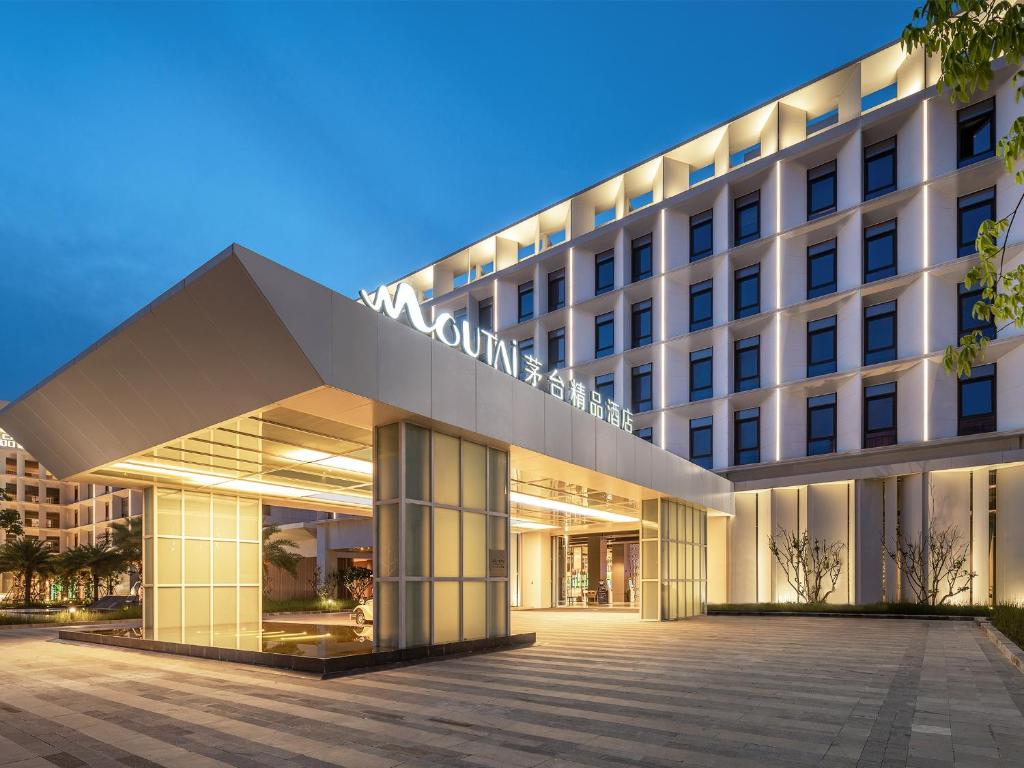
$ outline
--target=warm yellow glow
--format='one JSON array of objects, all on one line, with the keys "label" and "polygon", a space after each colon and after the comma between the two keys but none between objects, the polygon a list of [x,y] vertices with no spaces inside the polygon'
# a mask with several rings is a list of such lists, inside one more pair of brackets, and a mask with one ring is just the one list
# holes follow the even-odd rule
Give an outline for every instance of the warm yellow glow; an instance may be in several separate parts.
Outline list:
[{"label": "warm yellow glow", "polygon": [[372,475],[373,465],[371,461],[359,459],[347,456],[333,455],[326,452],[303,448],[297,448],[288,451],[284,456],[299,463],[317,464],[358,474]]},{"label": "warm yellow glow", "polygon": [[[923,113],[922,132],[923,139],[922,144],[923,157],[922,162],[924,183],[922,197],[923,202],[922,225],[922,266],[924,270],[922,277],[922,338],[924,355],[928,353],[930,345],[929,334],[930,290],[928,269],[930,261],[929,218],[928,153],[928,100],[922,102]],[[930,413],[929,404],[928,359],[922,360],[922,409],[923,441],[929,440],[929,423]]]},{"label": "warm yellow glow", "polygon": [[511,518],[510,523],[513,528],[518,528],[528,530],[541,530],[554,529],[556,526],[540,523],[533,521],[516,518]]},{"label": "warm yellow glow", "polygon": [[514,491],[510,493],[510,502],[531,507],[585,517],[608,522],[638,522],[638,518],[613,512],[581,506],[548,498],[538,497]]}]

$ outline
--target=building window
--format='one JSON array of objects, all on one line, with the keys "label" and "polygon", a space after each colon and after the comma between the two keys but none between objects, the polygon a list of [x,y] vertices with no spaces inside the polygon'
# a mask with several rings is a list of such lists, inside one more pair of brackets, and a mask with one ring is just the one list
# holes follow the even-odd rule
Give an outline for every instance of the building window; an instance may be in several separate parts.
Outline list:
[{"label": "building window", "polygon": [[484,330],[493,331],[493,298],[487,298],[482,300],[478,304],[478,327]]},{"label": "building window", "polygon": [[636,429],[633,434],[646,442],[653,443],[653,427],[648,426]]},{"label": "building window", "polygon": [[595,258],[595,294],[600,294],[614,289],[614,251],[610,250],[598,254]]},{"label": "building window", "polygon": [[895,275],[897,271],[897,223],[895,219],[868,227],[864,231],[864,284]]},{"label": "building window", "polygon": [[713,280],[710,279],[690,286],[689,308],[690,318],[689,328],[691,332],[710,327],[713,323]]},{"label": "building window", "polygon": [[453,312],[453,318],[456,326],[460,329],[462,328],[467,319],[467,309],[464,307],[458,309]]},{"label": "building window", "polygon": [[549,371],[559,368],[564,368],[566,363],[566,352],[565,327],[549,331],[547,345],[547,362]]},{"label": "building window", "polygon": [[986,220],[995,220],[995,187],[980,191],[958,198],[957,209],[958,257],[973,255],[976,251],[976,241],[981,223]]},{"label": "building window", "polygon": [[610,400],[615,401],[614,390],[614,372],[609,372],[595,377],[594,382],[594,391],[599,394],[604,403]]},{"label": "building window", "polygon": [[709,347],[704,349],[691,351],[689,362],[689,401],[697,401],[713,397],[713,349]]},{"label": "building window", "polygon": [[957,135],[958,167],[963,167],[995,155],[995,98],[990,98],[977,104],[960,109],[957,116]]},{"label": "building window", "polygon": [[760,235],[760,216],[759,191],[754,192],[737,198],[734,203],[734,245],[740,245],[758,239]]},{"label": "building window", "polygon": [[760,462],[760,421],[759,408],[755,407],[734,412],[734,465],[742,465]]},{"label": "building window", "polygon": [[837,316],[832,316],[807,322],[807,376],[811,377],[835,372],[837,368]]},{"label": "building window", "polygon": [[863,195],[865,201],[896,190],[897,186],[896,168],[897,170],[896,136],[864,148],[863,187]]},{"label": "building window", "polygon": [[635,414],[653,409],[653,365],[649,363],[631,368],[631,379],[632,409]]},{"label": "building window", "polygon": [[760,313],[760,264],[754,264],[734,271],[734,299],[735,303],[734,314],[735,319]]},{"label": "building window", "polygon": [[534,296],[533,281],[518,285],[518,321],[521,322],[532,319],[534,314]]},{"label": "building window", "polygon": [[653,342],[652,300],[648,299],[631,305],[631,346],[635,348],[649,344]]},{"label": "building window", "polygon": [[807,398],[807,456],[831,453],[836,451],[836,393]]},{"label": "building window", "polygon": [[[520,360],[524,361],[528,356],[533,358],[535,346],[533,337],[531,336],[518,342]],[[521,363],[519,367],[519,376],[520,380],[525,380],[528,371],[526,366]]]},{"label": "building window", "polygon": [[693,262],[712,255],[713,251],[713,210],[708,210],[690,217],[690,261]]},{"label": "building window", "polygon": [[631,278],[633,282],[645,279],[652,275],[652,236],[649,234],[633,240],[631,246]]},{"label": "building window", "polygon": [[864,387],[864,423],[863,448],[872,448],[896,444],[896,410],[897,406],[896,389],[896,381]]},{"label": "building window", "polygon": [[744,339],[736,340],[734,348],[734,392],[740,392],[760,387],[760,336],[753,336]]},{"label": "building window", "polygon": [[807,250],[807,298],[809,299],[835,292],[837,288],[837,258],[836,239],[809,246]]},{"label": "building window", "polygon": [[837,184],[836,163],[834,160],[811,169],[807,170],[807,217],[810,220],[834,212],[837,206]]},{"label": "building window", "polygon": [[982,335],[991,340],[996,339],[996,328],[993,319],[983,320],[974,317],[973,310],[975,305],[981,298],[981,290],[980,286],[967,290],[965,283],[959,283],[958,288],[958,328],[957,335],[958,339],[977,330],[981,331]]},{"label": "building window", "polygon": [[565,269],[563,268],[554,271],[548,274],[548,284],[547,311],[552,312],[564,308],[566,303]]},{"label": "building window", "polygon": [[614,353],[614,312],[609,312],[595,317],[595,357],[602,357]]},{"label": "building window", "polygon": [[711,469],[713,465],[713,420],[711,416],[690,419],[689,428],[689,457],[691,462],[706,469]]},{"label": "building window", "polygon": [[974,367],[970,376],[960,378],[958,382],[958,435],[967,435],[995,431],[996,427],[996,368],[995,363]]},{"label": "building window", "polygon": [[897,356],[896,327],[896,317],[897,309],[896,300],[866,307],[864,311],[864,365],[868,365],[895,360]]}]

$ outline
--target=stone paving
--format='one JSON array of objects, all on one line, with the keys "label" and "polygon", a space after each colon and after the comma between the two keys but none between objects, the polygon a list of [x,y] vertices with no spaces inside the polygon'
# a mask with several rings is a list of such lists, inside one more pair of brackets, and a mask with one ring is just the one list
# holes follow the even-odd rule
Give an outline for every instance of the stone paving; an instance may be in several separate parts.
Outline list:
[{"label": "stone paving", "polygon": [[783,617],[709,617],[670,624],[642,623],[628,613],[526,612],[513,614],[513,630],[539,633],[535,647],[418,665],[327,681],[258,668],[57,641],[53,629],[0,631],[0,766],[24,768],[91,766],[351,766],[359,768],[402,766],[481,766],[563,768],[582,766],[1024,766],[1024,677],[1003,660],[973,623]]}]

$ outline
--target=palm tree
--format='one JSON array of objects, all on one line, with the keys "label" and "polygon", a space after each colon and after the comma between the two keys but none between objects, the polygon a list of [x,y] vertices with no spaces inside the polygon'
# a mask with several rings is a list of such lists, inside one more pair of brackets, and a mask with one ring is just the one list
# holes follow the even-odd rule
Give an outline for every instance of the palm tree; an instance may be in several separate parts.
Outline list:
[{"label": "palm tree", "polygon": [[81,576],[85,569],[85,553],[79,546],[67,549],[61,553],[54,556],[51,563],[51,571],[55,576],[62,594],[62,599],[78,599],[80,595]]},{"label": "palm tree", "polygon": [[8,540],[0,546],[0,572],[10,572],[19,574],[22,578],[24,591],[23,600],[25,608],[31,605],[32,586],[35,576],[49,573],[54,553],[50,545],[36,537],[21,535]]},{"label": "palm tree", "polygon": [[[112,535],[110,544],[121,556],[124,561],[135,573],[135,577],[139,583],[142,579],[143,557],[142,522],[142,517],[137,515],[113,523],[110,528]],[[134,585],[130,584],[130,592]]]},{"label": "palm tree", "polygon": [[110,578],[124,571],[125,561],[120,552],[105,544],[87,544],[74,548],[69,552],[75,552],[74,557],[80,558],[81,568],[89,572],[92,584],[92,594],[93,600],[99,599],[100,582],[105,578]]},{"label": "palm tree", "polygon": [[262,557],[264,592],[265,596],[269,586],[269,570],[272,565],[278,566],[294,576],[297,572],[298,563],[302,560],[302,556],[297,553],[289,551],[289,549],[296,549],[298,545],[293,540],[286,538],[270,539],[280,533],[280,526],[276,524],[271,524],[263,527],[262,536]]}]

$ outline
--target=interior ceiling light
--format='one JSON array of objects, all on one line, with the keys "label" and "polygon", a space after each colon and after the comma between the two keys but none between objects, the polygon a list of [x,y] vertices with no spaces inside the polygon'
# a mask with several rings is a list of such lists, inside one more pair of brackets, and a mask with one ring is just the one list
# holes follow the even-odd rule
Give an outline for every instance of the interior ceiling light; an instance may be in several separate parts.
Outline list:
[{"label": "interior ceiling light", "polygon": [[586,507],[546,498],[529,495],[514,491],[509,495],[512,502],[535,508],[565,513],[607,522],[638,522],[639,518],[618,513]]},{"label": "interior ceiling light", "polygon": [[557,526],[516,518],[511,518],[510,521],[512,527],[530,530],[540,530],[553,529]]}]

